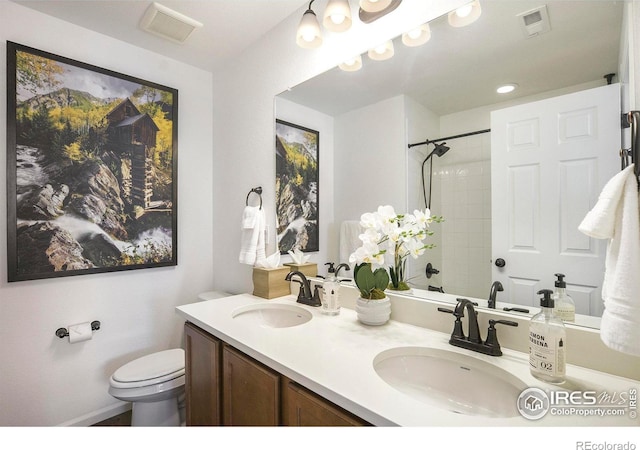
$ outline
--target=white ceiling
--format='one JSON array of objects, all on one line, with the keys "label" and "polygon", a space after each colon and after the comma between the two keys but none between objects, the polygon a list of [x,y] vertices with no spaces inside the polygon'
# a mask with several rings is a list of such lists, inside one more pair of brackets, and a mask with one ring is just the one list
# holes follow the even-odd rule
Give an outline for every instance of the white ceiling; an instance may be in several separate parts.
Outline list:
[{"label": "white ceiling", "polygon": [[[290,15],[308,3],[306,0],[159,0],[158,3],[203,23],[203,27],[195,30],[185,43],[178,44],[150,34],[138,28],[138,23],[152,1],[145,0],[11,0],[17,3],[69,22],[98,32],[206,70],[213,72],[228,60],[241,52]],[[295,36],[294,29],[291,36]]]},{"label": "white ceiling", "polygon": [[[606,74],[617,71],[623,0],[481,0],[483,13],[478,21],[466,28],[451,28],[444,17],[431,22],[432,39],[420,48],[407,48],[396,41],[396,54],[390,61],[374,62],[363,56],[364,68],[355,74],[334,69],[282,95],[287,98],[331,115],[335,115],[399,94],[410,95],[437,114],[447,114],[514,98],[599,80]],[[11,0],[17,3],[98,32],[212,72],[257,41],[291,14],[307,6],[309,0],[159,0],[161,4],[203,23],[184,44],[176,44],[140,30],[137,25],[151,0]],[[548,4],[551,32],[526,40],[515,15],[544,4]],[[495,86],[505,82],[517,82],[521,87],[509,97],[502,98],[495,95]]]}]

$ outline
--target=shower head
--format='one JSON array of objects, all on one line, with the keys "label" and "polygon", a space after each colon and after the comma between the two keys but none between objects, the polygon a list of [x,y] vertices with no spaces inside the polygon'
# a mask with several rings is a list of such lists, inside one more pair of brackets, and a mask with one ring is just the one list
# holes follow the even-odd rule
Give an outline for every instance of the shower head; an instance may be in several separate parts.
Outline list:
[{"label": "shower head", "polygon": [[447,143],[443,143],[441,144],[433,144],[435,145],[435,149],[432,151],[439,157],[441,157],[451,148],[445,145]]}]

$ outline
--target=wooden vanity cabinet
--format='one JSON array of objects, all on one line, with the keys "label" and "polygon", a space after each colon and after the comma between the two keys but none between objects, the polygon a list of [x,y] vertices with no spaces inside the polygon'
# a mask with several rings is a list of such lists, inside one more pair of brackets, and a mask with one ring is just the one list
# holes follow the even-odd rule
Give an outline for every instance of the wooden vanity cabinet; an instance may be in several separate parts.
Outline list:
[{"label": "wooden vanity cabinet", "polygon": [[283,425],[292,426],[360,426],[369,425],[366,422],[305,388],[292,381],[285,378],[283,390]]},{"label": "wooden vanity cabinet", "polygon": [[185,386],[186,422],[187,426],[209,426],[221,424],[221,379],[222,375],[221,366],[221,358],[222,342],[187,321],[185,325]]},{"label": "wooden vanity cabinet", "polygon": [[228,345],[223,344],[223,385],[222,389],[223,405],[223,425],[258,426],[276,426],[280,424],[280,377],[278,373],[257,362]]},{"label": "wooden vanity cabinet", "polygon": [[369,425],[362,420],[229,345],[190,323],[185,323],[186,370],[186,417],[188,426],[206,425],[245,426],[346,426]]}]

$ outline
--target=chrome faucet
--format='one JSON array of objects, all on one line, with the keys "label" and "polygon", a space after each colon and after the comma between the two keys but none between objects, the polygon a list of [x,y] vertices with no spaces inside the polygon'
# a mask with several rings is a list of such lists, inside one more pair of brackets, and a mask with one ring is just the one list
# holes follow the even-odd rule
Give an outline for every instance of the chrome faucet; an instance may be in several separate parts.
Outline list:
[{"label": "chrome faucet", "polygon": [[[310,306],[316,307],[321,306],[321,303],[317,289],[314,295],[312,295],[310,283],[303,273],[296,271],[291,271],[286,275],[285,280],[288,281],[294,281],[300,284],[300,287],[298,295],[297,302]],[[296,275],[300,278],[300,280],[294,279],[291,278]]]},{"label": "chrome faucet", "polygon": [[[458,303],[453,311],[445,308],[438,308],[438,311],[453,314],[456,319],[454,323],[454,328],[449,341],[451,345],[471,350],[493,356],[501,356],[502,352],[497,337],[495,325],[500,324],[517,327],[518,323],[513,321],[501,320],[489,320],[489,326],[487,334],[487,339],[483,342],[481,338],[477,318],[477,313],[472,302],[468,299],[458,298]],[[468,337],[464,335],[461,318],[464,316],[465,309],[467,313],[468,323]]]},{"label": "chrome faucet", "polygon": [[496,300],[497,292],[501,292],[504,291],[503,285],[499,281],[495,281],[492,285],[490,291],[490,293],[488,303],[488,308],[496,309]]}]

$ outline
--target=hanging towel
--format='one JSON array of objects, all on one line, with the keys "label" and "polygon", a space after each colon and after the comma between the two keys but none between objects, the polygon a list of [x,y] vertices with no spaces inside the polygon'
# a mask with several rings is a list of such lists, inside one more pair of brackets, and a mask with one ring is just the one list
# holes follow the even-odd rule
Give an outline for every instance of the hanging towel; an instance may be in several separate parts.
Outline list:
[{"label": "hanging towel", "polygon": [[637,178],[632,164],[616,175],[606,184],[595,206],[585,217],[578,229],[588,236],[601,239],[609,239],[605,264],[605,272],[602,293],[605,309],[602,317],[600,333],[601,339],[608,347],[621,352],[640,356],[640,227]]},{"label": "hanging towel", "polygon": [[246,206],[243,212],[241,236],[241,248],[239,258],[239,262],[243,264],[254,265],[256,261],[265,258],[265,227],[266,225],[264,209],[256,206]]},{"label": "hanging towel", "polygon": [[348,221],[344,221],[341,225],[340,234],[340,247],[339,251],[340,255],[340,262],[347,263],[351,254],[358,248],[362,246],[362,242],[358,236],[364,232],[364,229],[357,220],[352,220]]}]

